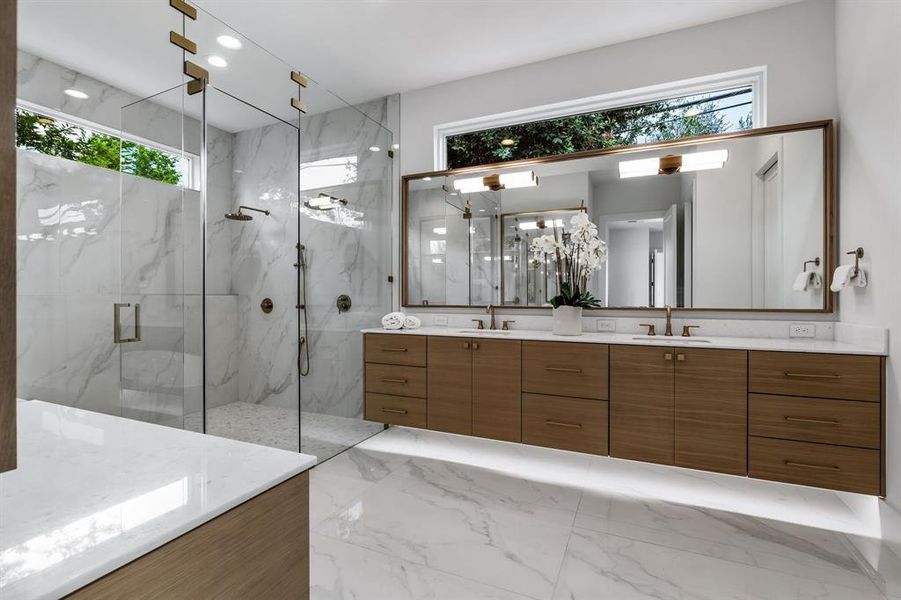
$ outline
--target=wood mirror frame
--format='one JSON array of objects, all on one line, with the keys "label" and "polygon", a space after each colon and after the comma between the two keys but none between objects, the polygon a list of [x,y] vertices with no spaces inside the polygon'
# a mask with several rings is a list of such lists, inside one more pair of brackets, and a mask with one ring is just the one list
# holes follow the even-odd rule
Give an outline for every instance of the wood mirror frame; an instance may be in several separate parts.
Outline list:
[{"label": "wood mirror frame", "polygon": [[[496,170],[506,170],[541,164],[576,160],[610,155],[627,154],[736,139],[819,129],[823,133],[824,194],[823,235],[824,243],[824,298],[822,308],[727,308],[705,307],[673,307],[680,311],[711,312],[809,313],[832,313],[834,308],[833,294],[828,287],[829,280],[836,266],[836,249],[835,194],[836,186],[834,125],[832,119],[776,126],[704,136],[689,137],[676,140],[579,152],[570,154],[488,164],[447,170],[415,173],[402,176],[401,185],[400,227],[401,269],[401,306],[405,308],[450,308],[457,309],[478,307],[482,305],[410,304],[408,293],[408,240],[407,223],[410,181],[430,177],[445,177]],[[646,307],[600,307],[587,310],[604,311],[662,311],[666,308]],[[505,305],[503,309],[520,310],[524,309],[539,310],[546,307]]]}]

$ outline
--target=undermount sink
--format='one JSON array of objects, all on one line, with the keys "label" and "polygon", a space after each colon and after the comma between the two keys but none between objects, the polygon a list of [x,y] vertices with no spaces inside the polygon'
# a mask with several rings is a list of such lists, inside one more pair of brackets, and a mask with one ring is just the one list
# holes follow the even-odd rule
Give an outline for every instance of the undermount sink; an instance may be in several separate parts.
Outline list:
[{"label": "undermount sink", "polygon": [[464,329],[458,330],[458,333],[470,334],[475,335],[509,335],[510,331],[501,330],[479,329],[471,328],[473,329]]},{"label": "undermount sink", "polygon": [[690,343],[709,343],[712,341],[704,338],[688,337],[682,337],[652,336],[643,335],[645,336],[637,336],[631,339],[636,340],[657,343],[681,343],[685,342]]}]

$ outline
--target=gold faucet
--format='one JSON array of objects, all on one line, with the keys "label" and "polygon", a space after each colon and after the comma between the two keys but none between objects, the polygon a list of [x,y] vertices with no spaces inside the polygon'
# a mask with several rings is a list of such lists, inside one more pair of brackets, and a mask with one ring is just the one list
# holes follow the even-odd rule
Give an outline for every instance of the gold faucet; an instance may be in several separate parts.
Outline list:
[{"label": "gold faucet", "polygon": [[672,337],[673,336],[672,327],[672,308],[669,304],[665,306],[666,312],[666,327],[664,335]]},{"label": "gold faucet", "polygon": [[494,305],[488,304],[486,308],[486,314],[490,314],[490,319],[489,330],[496,330],[495,309]]}]

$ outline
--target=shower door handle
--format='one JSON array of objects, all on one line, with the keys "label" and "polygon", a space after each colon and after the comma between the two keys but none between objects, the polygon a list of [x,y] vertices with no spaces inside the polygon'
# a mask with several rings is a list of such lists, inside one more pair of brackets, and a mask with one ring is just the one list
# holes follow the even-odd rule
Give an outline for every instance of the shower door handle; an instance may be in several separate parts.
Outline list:
[{"label": "shower door handle", "polygon": [[114,343],[118,344],[123,343],[140,342],[141,338],[140,304],[136,303],[134,306],[134,337],[128,338],[122,338],[121,331],[121,322],[120,317],[122,308],[132,307],[130,303],[114,303]]}]

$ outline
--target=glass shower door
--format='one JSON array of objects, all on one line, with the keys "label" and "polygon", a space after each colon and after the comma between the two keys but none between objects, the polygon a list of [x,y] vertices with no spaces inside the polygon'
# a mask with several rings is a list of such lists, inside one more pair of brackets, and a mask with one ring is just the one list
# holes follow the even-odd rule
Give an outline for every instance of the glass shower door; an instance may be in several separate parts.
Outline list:
[{"label": "glass shower door", "polygon": [[186,413],[197,412],[200,398],[201,358],[198,329],[189,325],[199,319],[201,294],[200,247],[198,239],[201,196],[198,174],[201,151],[201,99],[186,95],[184,86],[179,86],[123,107],[121,114],[119,233],[119,297],[109,309],[112,314],[112,341],[119,360],[119,397],[122,416],[169,426],[184,427]]}]

